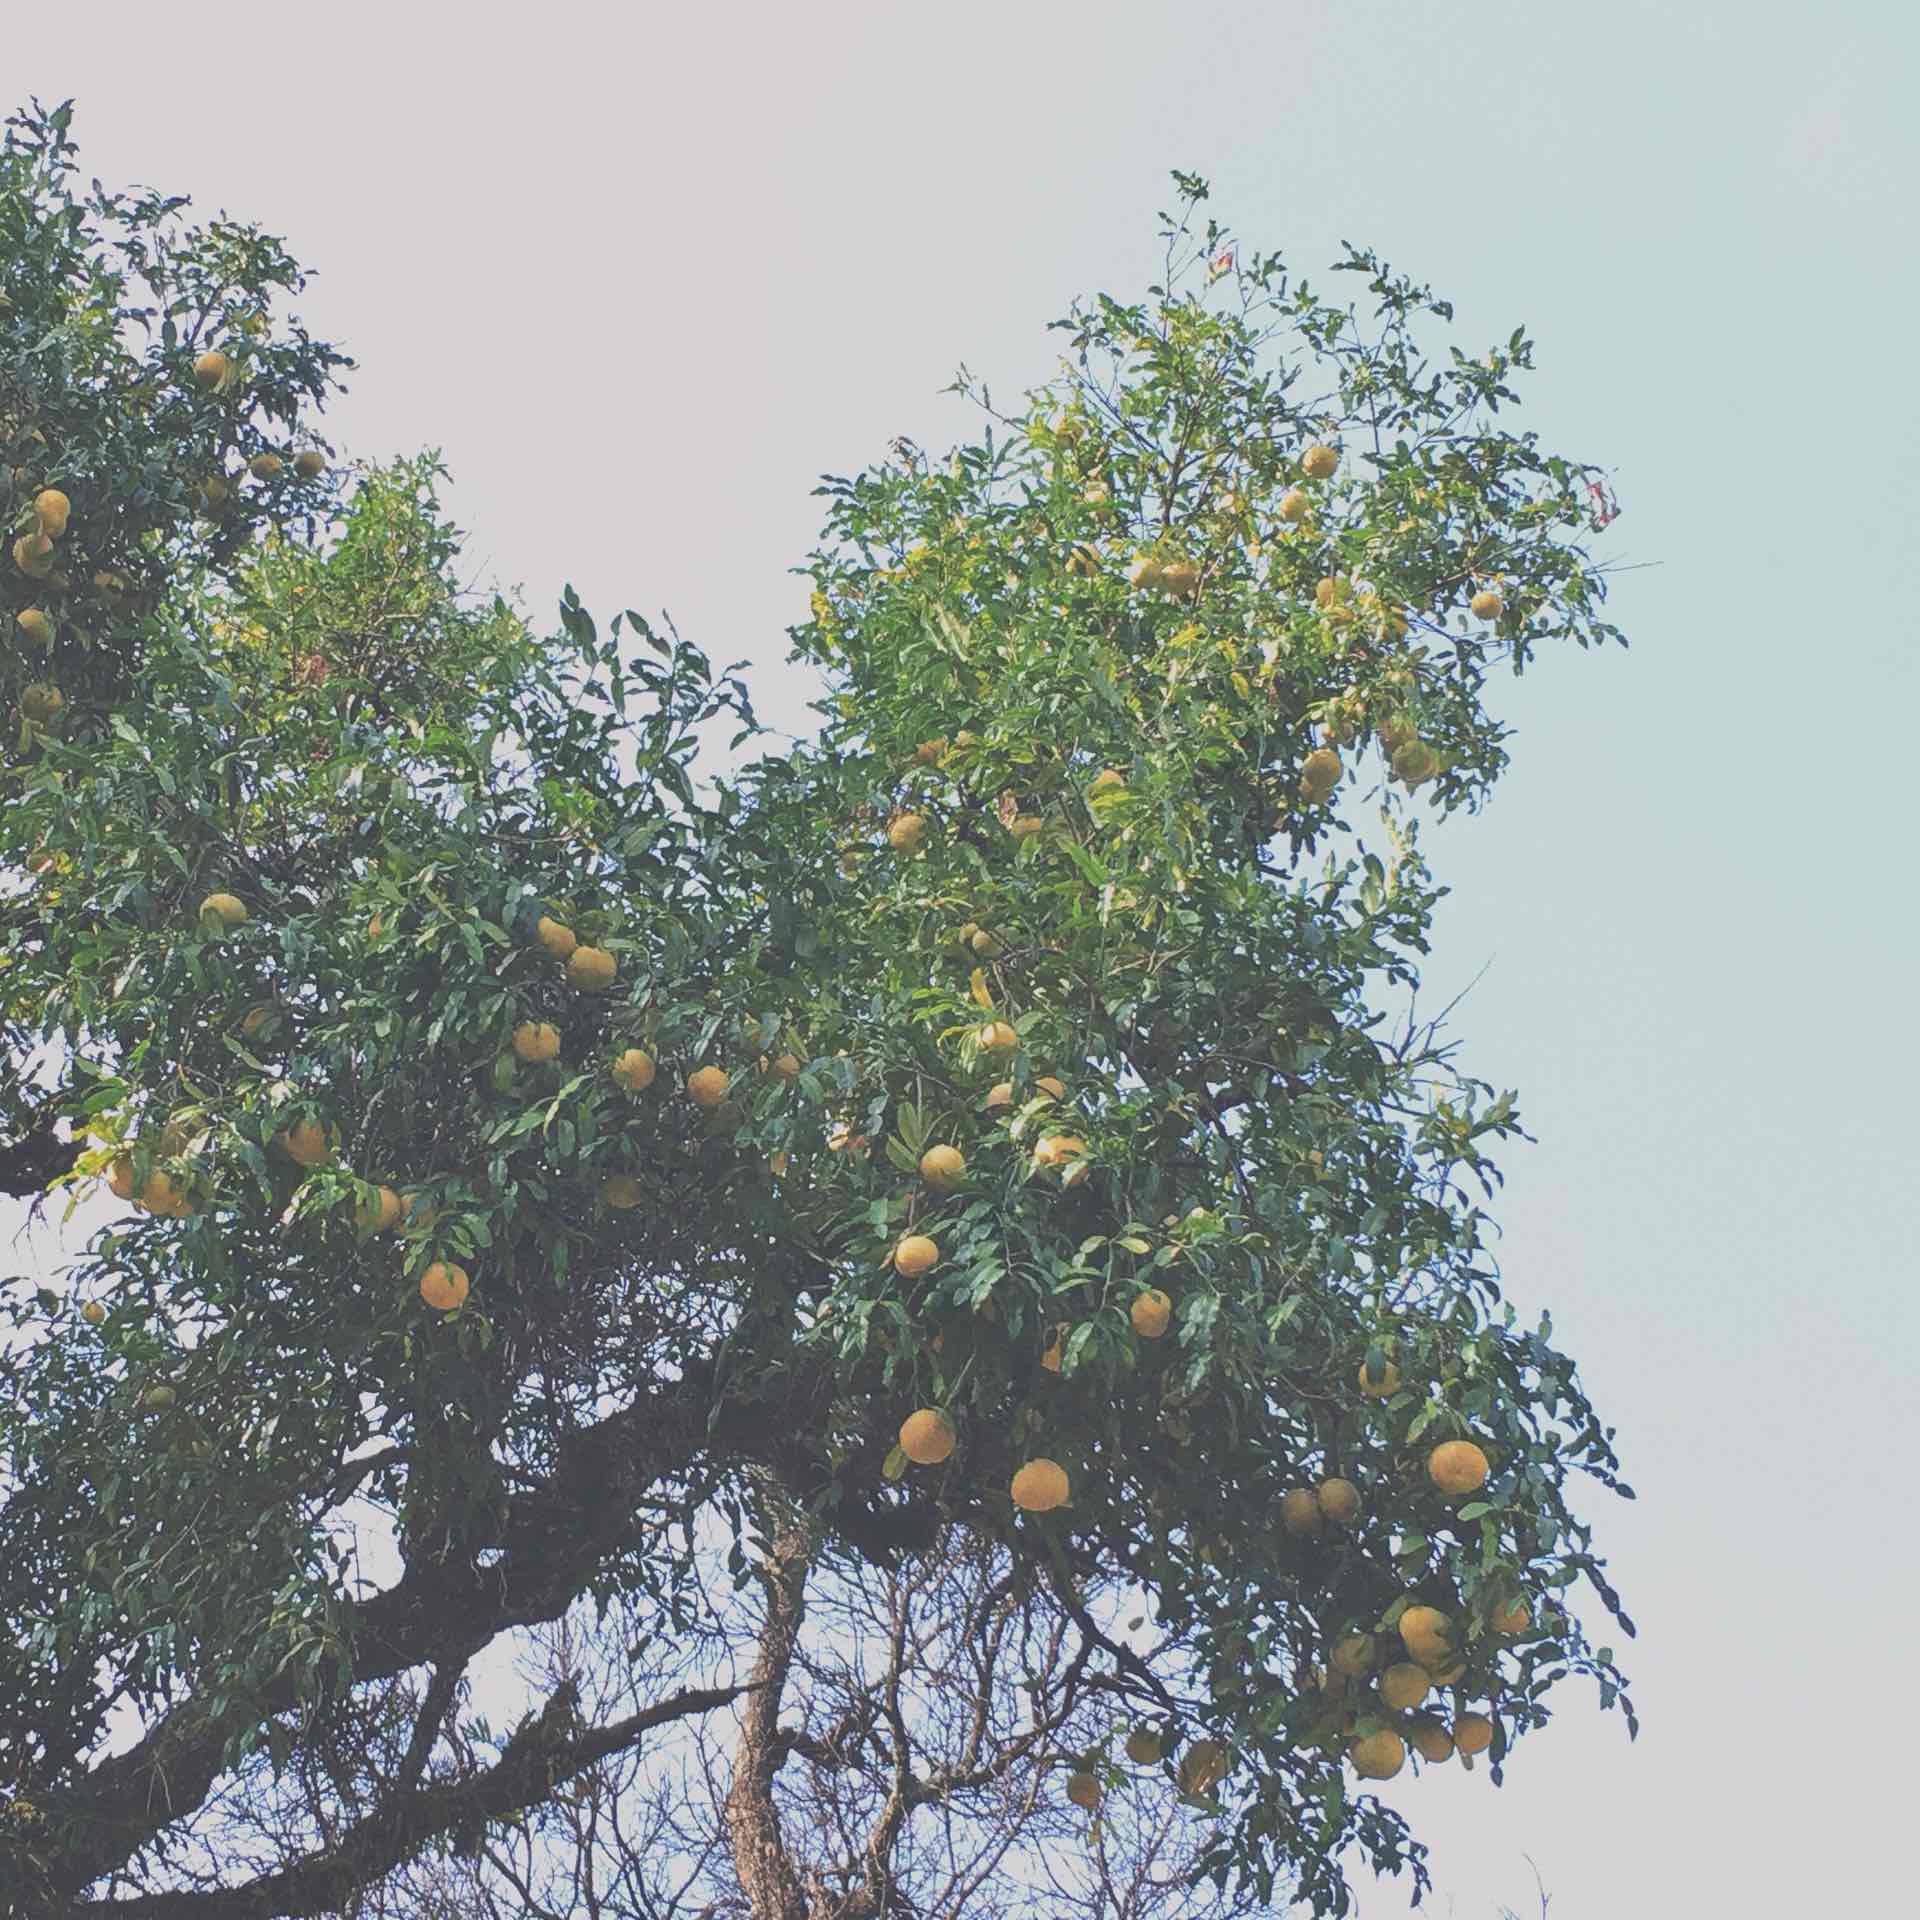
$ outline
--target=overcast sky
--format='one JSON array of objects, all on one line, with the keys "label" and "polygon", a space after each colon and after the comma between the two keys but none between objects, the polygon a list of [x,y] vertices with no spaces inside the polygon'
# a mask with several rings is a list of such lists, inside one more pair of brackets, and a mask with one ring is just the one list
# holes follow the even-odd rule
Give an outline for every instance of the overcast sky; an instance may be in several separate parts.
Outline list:
[{"label": "overcast sky", "polygon": [[[1455,1020],[1467,1070],[1516,1088],[1539,1146],[1510,1154],[1502,1261],[1524,1312],[1547,1306],[1619,1438],[1640,1502],[1597,1509],[1642,1641],[1623,1653],[1646,1720],[1639,1744],[1570,1687],[1553,1728],[1523,1744],[1503,1791],[1447,1768],[1387,1788],[1433,1845],[1441,1915],[1526,1905],[1537,1860],[1560,1920],[1887,1912],[1912,1795],[1913,1336],[1915,861],[1908,821],[1920,696],[1907,579],[1920,513],[1920,423],[1912,361],[1920,30],[1912,5],[1703,0],[1226,0],[488,8],[334,3],[319,9],[38,8],[6,34],[4,93],[77,98],[83,167],[112,185],[151,184],[269,226],[317,273],[303,312],[362,362],[329,430],[355,456],[443,448],[475,566],[547,610],[567,580],[599,611],[664,609],[717,658],[749,658],[767,712],[799,727],[806,692],[780,664],[825,471],[852,472],[902,432],[935,449],[971,424],[940,391],[962,359],[1011,396],[1052,366],[1045,325],[1077,291],[1143,289],[1173,166],[1208,175],[1218,217],[1317,278],[1349,237],[1453,296],[1470,351],[1526,324],[1540,347],[1526,420],[1557,450],[1608,466],[1626,512],[1602,542],[1631,652],[1554,658],[1496,699],[1519,731],[1514,772],[1489,812],[1433,840],[1449,900],[1431,973],[1434,1005],[1487,969]],[[1364,1915],[1403,1911],[1404,1889],[1366,1887]]]}]

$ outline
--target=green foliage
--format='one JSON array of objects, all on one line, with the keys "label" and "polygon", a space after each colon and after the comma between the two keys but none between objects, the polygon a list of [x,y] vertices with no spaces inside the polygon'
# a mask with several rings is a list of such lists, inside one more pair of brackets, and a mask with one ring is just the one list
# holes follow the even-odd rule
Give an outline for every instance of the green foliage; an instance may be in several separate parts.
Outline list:
[{"label": "green foliage", "polygon": [[[64,724],[24,728],[0,765],[0,980],[14,1056],[58,1063],[36,1098],[83,1136],[70,1185],[126,1165],[136,1195],[164,1173],[180,1209],[135,1208],[68,1277],[109,1319],[83,1330],[59,1291],[17,1289],[1,1387],[0,1774],[47,1814],[33,1845],[69,1891],[165,1839],[165,1816],[109,1822],[87,1764],[116,1700],[143,1714],[156,1763],[287,1740],[289,1704],[322,1722],[380,1657],[329,1518],[351,1492],[387,1515],[423,1596],[475,1564],[546,1527],[542,1618],[582,1590],[665,1593],[682,1574],[634,1498],[613,1518],[552,1492],[606,1421],[682,1392],[700,1418],[658,1422],[657,1512],[741,1514],[742,1487],[770,1473],[848,1555],[883,1553],[935,1520],[998,1536],[1072,1608],[1129,1584],[1151,1593],[1157,1652],[1091,1643],[1123,1727],[1145,1716],[1231,1749],[1211,1869],[1343,1907],[1342,1856],[1420,1866],[1399,1817],[1343,1783],[1346,1743],[1394,1718],[1358,1684],[1339,1699],[1310,1677],[1350,1630],[1388,1632],[1415,1599],[1458,1622],[1456,1700],[1492,1703],[1505,1754],[1570,1672],[1621,1685],[1569,1611],[1583,1576],[1617,1613],[1570,1488],[1617,1465],[1570,1361],[1505,1305],[1487,1242],[1492,1148],[1521,1131],[1514,1098],[1459,1073],[1436,1033],[1392,1033],[1381,1008],[1415,980],[1440,889],[1419,852],[1417,807],[1477,807],[1507,760],[1488,684],[1557,640],[1604,641],[1603,579],[1583,550],[1591,473],[1491,424],[1530,348],[1433,361],[1418,335],[1446,306],[1357,251],[1370,318],[1328,305],[1269,255],[1215,273],[1226,235],[1171,220],[1167,285],[1071,313],[1055,385],[986,420],[978,440],[831,482],[798,655],[829,679],[818,739],[778,753],[759,738],[740,678],[631,612],[600,629],[569,594],[552,636],[463,593],[430,459],[357,474],[349,490],[284,474],[201,514],[206,473],[297,442],[340,357],[261,316],[299,274],[261,235],[180,227],[178,202],[71,197],[63,114],[16,120],[0,174],[0,394],[19,513],[56,480],[73,498],[52,673],[71,694]],[[940,1469],[887,1470],[901,1416],[921,1404],[950,1410],[961,1445]],[[1286,1532],[1281,1496],[1337,1472],[1362,1490],[1352,1527]],[[1444,1500],[1423,1470],[1435,1442],[1470,1435],[1494,1470],[1470,1505]],[[544,915],[615,957],[612,988],[581,992],[534,934]],[[1040,1455],[1066,1468],[1071,1504],[1045,1517],[1012,1508],[1012,1473]],[[737,779],[699,779],[696,742],[724,714],[761,753]],[[415,1292],[433,1259],[472,1270],[471,1302],[441,1318]],[[959,1145],[967,1175],[946,1195],[917,1178],[928,1142]],[[1174,1300],[1168,1337],[1140,1339],[1127,1309],[1149,1284]],[[940,1264],[906,1281],[887,1257],[902,1232],[932,1235]],[[560,1029],[556,1061],[517,1063],[509,1037],[527,1019]],[[1388,758],[1411,738],[1433,749],[1433,777],[1397,791]],[[203,393],[190,368],[210,340],[234,356],[234,383]],[[302,1120],[338,1142],[312,1169],[278,1144]],[[360,1217],[381,1182],[413,1203],[397,1233]],[[642,1095],[609,1075],[629,1046],[662,1064]],[[460,1586],[462,1632],[497,1629],[481,1586]],[[714,1111],[681,1092],[703,1064],[732,1081]],[[894,851],[886,829],[905,810],[931,823],[920,851]],[[197,911],[219,889],[249,910],[231,931]],[[1515,1639],[1489,1622],[1522,1595],[1535,1624]],[[125,606],[90,589],[93,566],[126,573]],[[1329,736],[1344,763],[1332,786],[1307,761]],[[613,1173],[639,1182],[638,1208],[603,1204]],[[1465,610],[1493,582],[1505,609],[1490,626]],[[1340,449],[1330,478],[1302,470],[1309,444]],[[1010,1057],[977,1041],[1000,1018],[1019,1034]]]}]

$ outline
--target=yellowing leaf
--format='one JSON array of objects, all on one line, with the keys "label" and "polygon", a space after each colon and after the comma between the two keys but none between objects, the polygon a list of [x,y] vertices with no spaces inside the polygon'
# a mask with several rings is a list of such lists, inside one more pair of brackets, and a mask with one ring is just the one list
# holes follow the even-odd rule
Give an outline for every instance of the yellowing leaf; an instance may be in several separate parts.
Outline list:
[{"label": "yellowing leaf", "polygon": [[971,979],[971,996],[979,1007],[990,1013],[995,1011],[995,1003],[987,986],[985,968],[977,967],[972,970]]}]

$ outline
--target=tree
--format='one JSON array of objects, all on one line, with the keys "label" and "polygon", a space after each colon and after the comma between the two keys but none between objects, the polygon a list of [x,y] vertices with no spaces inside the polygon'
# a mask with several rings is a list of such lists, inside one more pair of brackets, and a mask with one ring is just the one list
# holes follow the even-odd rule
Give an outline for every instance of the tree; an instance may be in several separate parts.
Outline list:
[{"label": "tree", "polygon": [[[1554,640],[1605,641],[1594,473],[1494,424],[1532,348],[1427,357],[1446,303],[1354,250],[1369,316],[1326,303],[1271,255],[1236,255],[1183,175],[1159,286],[1074,308],[1057,380],[1006,414],[963,373],[982,430],[939,461],[912,447],[824,489],[826,525],[794,651],[828,682],[817,738],[787,749],[758,731],[741,674],[631,610],[600,627],[569,591],[553,634],[460,589],[432,460],[334,477],[310,421],[345,360],[280,311],[301,280],[278,241],[154,196],[77,195],[65,108],[8,123],[0,351],[12,558],[0,696],[17,717],[0,766],[6,1185],[26,1195],[106,1183],[131,1209],[58,1284],[14,1287],[1,1412],[1,1870],[25,1912],[177,1920],[320,1912],[549,1813],[579,1779],[724,1712],[745,1728],[726,1798],[733,1868],[757,1916],[884,1913],[899,1887],[886,1860],[857,1887],[792,1881],[793,1837],[767,1811],[776,1673],[673,1678],[596,1716],[563,1682],[500,1741],[465,1741],[447,1715],[477,1654],[592,1600],[678,1631],[714,1536],[743,1589],[800,1549],[809,1581],[901,1580],[960,1541],[1051,1619],[1082,1710],[1036,1734],[1023,1760],[1105,1769],[1144,1721],[1206,1827],[1198,1874],[1339,1911],[1350,1853],[1424,1877],[1418,1841],[1359,1781],[1484,1729],[1495,1773],[1572,1674],[1624,1706],[1621,1677],[1569,1604],[1582,1580],[1626,1626],[1571,1491],[1618,1464],[1570,1361],[1505,1305],[1482,1211],[1516,1102],[1459,1071],[1439,1026],[1389,1011],[1415,979],[1439,890],[1418,849],[1418,810],[1477,808],[1506,763],[1486,684]],[[300,1851],[233,1849],[206,1880],[197,1836],[264,1769],[313,1784]],[[701,763],[702,731],[731,716],[738,771]],[[339,1757],[377,1734],[399,1757],[363,1778]]]}]

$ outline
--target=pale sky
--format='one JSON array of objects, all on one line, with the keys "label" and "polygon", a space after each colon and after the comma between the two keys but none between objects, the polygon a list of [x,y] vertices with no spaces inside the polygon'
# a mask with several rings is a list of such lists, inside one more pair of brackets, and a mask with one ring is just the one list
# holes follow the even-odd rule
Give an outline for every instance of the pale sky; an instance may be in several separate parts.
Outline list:
[{"label": "pale sky", "polygon": [[[1447,1768],[1387,1788],[1433,1845],[1437,1912],[1474,1920],[1529,1900],[1537,1861],[1559,1920],[1886,1912],[1912,1790],[1908,1597],[1920,1582],[1912,1488],[1913,1160],[1915,868],[1906,817],[1920,690],[1901,569],[1920,519],[1920,411],[1912,360],[1920,17],[1910,5],[1703,0],[1228,0],[502,9],[335,3],[323,9],[43,8],[5,43],[5,100],[77,98],[83,169],[114,185],[151,184],[269,226],[317,273],[302,312],[363,363],[328,430],[351,455],[443,448],[475,565],[546,611],[569,579],[597,612],[665,609],[713,656],[750,659],[765,713],[801,727],[804,692],[781,664],[823,471],[853,472],[902,431],[936,449],[972,425],[943,387],[962,358],[1010,397],[1051,369],[1050,320],[1076,291],[1144,289],[1173,166],[1209,176],[1217,216],[1317,280],[1350,238],[1453,296],[1470,351],[1527,325],[1540,362],[1520,424],[1611,471],[1626,512],[1597,549],[1622,567],[1610,608],[1633,650],[1550,658],[1495,699],[1519,730],[1514,771],[1489,812],[1432,840],[1448,902],[1429,976],[1434,1006],[1492,964],[1455,1019],[1467,1070],[1518,1090],[1539,1146],[1508,1154],[1502,1261],[1524,1314],[1546,1306],[1619,1440],[1638,1505],[1590,1503],[1642,1639],[1622,1652],[1646,1725],[1638,1745],[1570,1685],[1553,1728],[1522,1743],[1503,1791]],[[1403,1912],[1404,1886],[1365,1886],[1363,1915]]]}]

